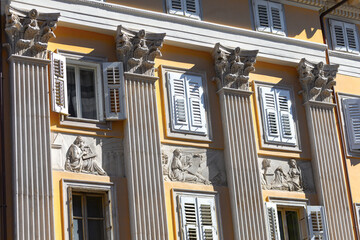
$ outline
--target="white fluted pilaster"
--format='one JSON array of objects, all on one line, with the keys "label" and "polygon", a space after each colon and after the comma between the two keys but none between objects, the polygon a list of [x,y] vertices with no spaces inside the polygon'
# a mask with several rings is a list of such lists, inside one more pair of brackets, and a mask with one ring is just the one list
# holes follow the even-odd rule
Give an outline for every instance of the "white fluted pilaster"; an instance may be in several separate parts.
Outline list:
[{"label": "white fluted pilaster", "polygon": [[162,172],[160,142],[158,123],[155,82],[158,78],[137,74],[125,73],[125,81],[127,108],[127,120],[125,130],[125,163],[128,188],[130,211],[131,236],[133,240],[164,240],[168,239],[164,189]]},{"label": "white fluted pilaster", "polygon": [[312,150],[312,162],[316,185],[316,189],[319,196],[320,202],[325,208],[327,220],[328,231],[330,239],[335,240],[349,240],[354,239],[352,228],[351,214],[345,182],[343,163],[339,147],[339,143],[334,113],[334,109],[335,105],[331,103],[319,102],[314,102],[310,101],[305,104],[306,111]]},{"label": "white fluted pilaster", "polygon": [[50,115],[49,100],[48,77],[48,60],[13,55],[9,58],[10,62],[11,75],[10,79],[12,102],[11,101],[12,115],[13,171],[14,207],[15,239],[23,240],[32,239],[50,240],[55,239],[54,232],[53,199],[50,148]]},{"label": "white fluted pilaster", "polygon": [[257,152],[253,124],[250,99],[252,92],[245,90],[222,88],[219,92],[225,143],[225,159],[228,183],[230,193],[232,214],[234,230],[234,236],[236,240],[244,239],[255,239],[259,240],[267,238],[264,206],[260,181],[260,174],[258,168]]}]

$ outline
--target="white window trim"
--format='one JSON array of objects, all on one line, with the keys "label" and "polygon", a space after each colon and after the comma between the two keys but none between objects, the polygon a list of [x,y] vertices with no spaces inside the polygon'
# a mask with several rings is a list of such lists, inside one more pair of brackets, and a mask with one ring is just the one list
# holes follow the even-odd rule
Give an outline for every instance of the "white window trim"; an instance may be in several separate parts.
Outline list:
[{"label": "white window trim", "polygon": [[[336,52],[340,52],[344,53],[349,54],[349,57],[359,55],[360,51],[360,42],[359,29],[356,23],[346,22],[339,18],[335,17],[333,17],[327,21],[329,32],[328,30],[327,38],[331,40],[331,45],[332,51],[334,51],[336,56]],[[348,41],[345,42],[346,47],[345,45],[344,49],[337,49],[334,30],[333,25],[333,24],[337,22],[340,23],[344,26],[345,24],[354,25],[355,31],[355,37],[357,41],[357,50],[349,50]],[[344,36],[346,40],[347,39],[346,32]]]},{"label": "white window trim", "polygon": [[[294,91],[293,87],[285,86],[284,85],[272,84],[260,81],[254,80],[252,85],[255,93],[254,95],[255,99],[255,106],[257,110],[257,116],[258,120],[257,122],[260,134],[259,138],[260,140],[260,149],[267,149],[284,150],[294,152],[302,152],[301,142],[300,139],[301,139],[298,122],[298,118],[296,112],[296,104],[294,95]],[[292,104],[292,111],[295,128],[294,126],[296,141],[297,141],[295,146],[285,145],[281,143],[269,143],[265,141],[265,135],[263,116],[261,104],[261,95],[259,89],[261,87],[274,87],[279,89],[290,90],[290,97]]]},{"label": "white window trim", "polygon": [[336,95],[337,109],[337,113],[339,117],[340,121],[340,129],[341,129],[340,133],[342,138],[343,148],[345,152],[346,157],[355,158],[360,158],[360,151],[354,150],[352,150],[349,141],[349,139],[347,131],[345,114],[343,105],[343,101],[344,99],[355,98],[360,99],[360,95],[349,94],[340,92],[337,92]]},{"label": "white window trim", "polygon": [[196,14],[187,14],[185,9],[186,1],[187,0],[178,0],[181,1],[182,9],[181,11],[173,12],[173,10],[171,8],[171,0],[166,0],[166,9],[168,14],[174,15],[191,18],[194,19],[201,20],[202,16],[202,4],[201,0],[195,0],[198,8],[198,15]]},{"label": "white window trim", "polygon": [[[280,2],[264,0],[252,0],[253,15],[254,19],[255,27],[256,31],[260,32],[264,32],[272,34],[286,37],[287,35],[287,30],[285,14],[284,4]],[[274,32],[272,24],[272,20],[271,14],[269,10],[269,4],[270,4],[273,3],[281,5],[281,10],[280,8],[281,13],[280,18],[282,21],[282,31]],[[259,2],[267,2],[268,14],[270,13],[268,20],[269,20],[269,26],[267,29],[263,30],[259,30],[261,27],[259,22],[257,4]]]},{"label": "white window trim", "polygon": [[112,227],[111,230],[110,235],[108,240],[113,240],[118,239],[118,227],[117,206],[116,195],[114,191],[114,187],[113,183],[107,182],[96,182],[84,181],[68,179],[62,179],[61,184],[62,182],[62,198],[63,208],[62,208],[64,219],[64,224],[65,240],[71,240],[70,233],[71,235],[70,226],[69,201],[68,190],[70,187],[74,191],[92,192],[94,193],[107,194],[110,204],[107,210],[109,214],[109,220]]},{"label": "white window trim", "polygon": [[[207,77],[205,73],[201,72],[187,71],[189,70],[179,68],[161,65],[160,67],[161,75],[162,86],[164,99],[163,100],[165,108],[165,115],[166,123],[164,124],[165,136],[171,138],[179,138],[191,140],[197,140],[210,142],[212,141],[211,120],[210,115],[211,117],[210,107],[208,97]],[[202,80],[203,88],[204,99],[205,113],[205,117],[207,128],[207,135],[200,135],[195,133],[189,132],[188,133],[184,132],[176,132],[172,131],[171,127],[171,123],[172,119],[171,119],[169,95],[169,90],[167,82],[167,78],[166,73],[168,72],[183,73],[188,73],[186,74],[201,76]]]},{"label": "white window trim", "polygon": [[177,234],[176,236],[177,236],[176,240],[183,240],[182,235],[180,218],[181,216],[179,212],[178,201],[178,196],[202,197],[209,197],[213,198],[215,203],[216,209],[216,215],[218,227],[217,232],[218,230],[218,240],[223,239],[222,223],[221,218],[221,212],[219,199],[218,192],[214,191],[207,191],[182,189],[178,189],[174,188],[172,190],[173,204],[175,212],[175,221],[174,232],[178,233]]}]

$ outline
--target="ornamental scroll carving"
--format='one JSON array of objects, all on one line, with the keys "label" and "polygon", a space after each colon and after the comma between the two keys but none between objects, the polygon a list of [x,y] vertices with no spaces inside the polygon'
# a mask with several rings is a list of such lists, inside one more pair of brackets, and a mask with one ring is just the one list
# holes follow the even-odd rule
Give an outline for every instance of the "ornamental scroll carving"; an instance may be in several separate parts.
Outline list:
[{"label": "ornamental scroll carving", "polygon": [[165,33],[160,34],[154,33],[149,33],[144,30],[134,31],[127,29],[120,25],[117,29],[116,44],[117,58],[124,64],[124,68],[126,72],[135,73],[153,76],[154,72],[155,58],[162,56],[160,50],[163,44]]},{"label": "ornamental scroll carving", "polygon": [[60,13],[49,13],[51,14],[39,13],[35,8],[28,12],[27,11],[19,10],[9,6],[6,10],[6,20],[5,31],[9,42],[4,45],[8,48],[9,54],[10,56],[12,54],[39,58],[43,59],[47,59],[47,48],[49,39],[55,36],[54,32]]},{"label": "ornamental scroll carving", "polygon": [[330,102],[332,101],[332,87],[336,85],[336,81],[335,80],[339,65],[333,65],[325,64],[322,62],[315,64],[310,62],[303,58],[300,62],[298,66],[299,79],[303,89],[301,92],[303,95],[305,102],[311,101]]},{"label": "ornamental scroll carving", "polygon": [[215,71],[216,75],[215,79],[217,83],[218,89],[224,88],[232,88],[236,89],[249,90],[249,73],[255,70],[254,66],[258,52],[258,50],[243,50],[238,47],[234,49],[227,48],[217,43],[214,48],[212,53],[215,63]]}]

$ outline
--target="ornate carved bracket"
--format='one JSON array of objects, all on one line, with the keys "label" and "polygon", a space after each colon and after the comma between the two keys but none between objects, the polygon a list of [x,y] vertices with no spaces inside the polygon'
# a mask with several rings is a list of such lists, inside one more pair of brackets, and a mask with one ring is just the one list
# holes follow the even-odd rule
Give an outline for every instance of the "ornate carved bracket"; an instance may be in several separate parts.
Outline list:
[{"label": "ornate carved bracket", "polygon": [[21,10],[8,6],[6,10],[6,21],[5,30],[8,39],[8,43],[4,44],[8,49],[10,55],[14,54],[17,55],[34,57],[43,59],[47,59],[47,49],[49,38],[55,37],[54,30],[56,27],[57,22],[60,15],[59,13],[49,13],[51,14],[39,13],[35,8],[28,12],[28,11]]},{"label": "ornate carved bracket", "polygon": [[258,50],[242,50],[238,47],[234,49],[227,48],[217,43],[214,48],[212,53],[215,63],[215,71],[216,75],[215,79],[219,90],[224,87],[237,89],[248,90],[249,88],[249,73],[255,70],[254,66],[253,66],[256,61],[256,57],[258,53]]},{"label": "ornate carved bracket", "polygon": [[300,62],[298,66],[299,78],[303,89],[301,92],[304,98],[304,102],[313,101],[328,102],[332,102],[332,87],[336,85],[335,79],[338,69],[339,65],[329,65],[322,62],[315,64],[312,63],[303,58]]},{"label": "ornate carved bracket", "polygon": [[153,76],[154,74],[154,67],[155,63],[154,61],[156,57],[162,56],[160,50],[163,44],[165,33],[160,34],[152,33],[148,33],[143,30],[137,31],[139,32],[129,30],[120,25],[117,29],[116,44],[117,56],[119,60],[124,63],[124,68],[126,72],[135,73]]}]

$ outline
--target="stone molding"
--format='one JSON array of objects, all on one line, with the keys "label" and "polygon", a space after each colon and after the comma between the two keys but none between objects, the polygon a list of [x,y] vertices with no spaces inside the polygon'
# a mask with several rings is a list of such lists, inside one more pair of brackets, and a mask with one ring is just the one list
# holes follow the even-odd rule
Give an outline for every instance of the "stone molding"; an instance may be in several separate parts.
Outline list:
[{"label": "stone molding", "polygon": [[254,65],[256,61],[256,57],[258,53],[258,50],[243,50],[238,47],[234,49],[224,47],[220,43],[216,43],[213,49],[212,53],[215,63],[215,73],[216,75],[215,80],[217,84],[219,90],[225,87],[228,88],[247,90],[249,90],[249,73],[255,71]]},{"label": "stone molding", "polygon": [[40,13],[35,9],[28,11],[17,9],[7,5],[6,12],[6,19],[5,30],[8,43],[4,44],[8,49],[9,55],[15,54],[16,55],[33,57],[43,59],[47,59],[47,48],[49,39],[55,37],[54,31],[56,27],[58,19],[60,15],[59,13]]},{"label": "stone molding", "polygon": [[303,90],[299,93],[302,93],[304,99],[304,103],[312,101],[331,103],[333,96],[333,92],[332,87],[336,85],[336,81],[335,80],[339,65],[331,65],[320,62],[316,64],[310,62],[303,58],[299,63],[297,68],[299,75],[299,79]]},{"label": "stone molding", "polygon": [[144,30],[136,31],[130,30],[125,28],[120,24],[117,29],[116,40],[116,48],[117,56],[119,61],[123,62],[125,72],[135,73],[153,76],[154,74],[154,67],[155,63],[154,61],[156,57],[162,56],[160,50],[163,44],[165,33],[149,33]]}]

